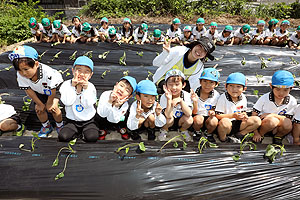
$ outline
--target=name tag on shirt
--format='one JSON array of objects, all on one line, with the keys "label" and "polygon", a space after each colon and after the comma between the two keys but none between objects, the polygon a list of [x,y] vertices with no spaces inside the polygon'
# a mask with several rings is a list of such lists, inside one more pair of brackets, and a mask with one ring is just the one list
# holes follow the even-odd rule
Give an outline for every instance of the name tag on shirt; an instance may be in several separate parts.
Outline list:
[{"label": "name tag on shirt", "polygon": [[84,107],[80,104],[78,105],[76,105],[76,111],[78,112],[82,112],[84,109]]},{"label": "name tag on shirt", "polygon": [[43,89],[44,94],[50,96],[52,95],[52,91],[49,89]]}]

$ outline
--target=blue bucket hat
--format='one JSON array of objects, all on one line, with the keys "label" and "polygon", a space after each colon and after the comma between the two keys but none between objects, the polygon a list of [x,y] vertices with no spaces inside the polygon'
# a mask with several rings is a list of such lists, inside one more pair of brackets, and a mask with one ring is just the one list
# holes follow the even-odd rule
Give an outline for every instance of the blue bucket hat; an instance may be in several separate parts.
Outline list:
[{"label": "blue bucket hat", "polygon": [[228,77],[226,81],[226,84],[237,84],[241,85],[246,86],[246,79],[245,75],[239,72],[234,72],[236,73],[231,73]]},{"label": "blue bucket hat", "polygon": [[280,88],[289,88],[294,86],[294,79],[293,74],[285,70],[279,70],[274,73],[272,77],[272,86]]},{"label": "blue bucket hat", "polygon": [[176,69],[173,69],[167,72],[165,77],[165,81],[167,81],[167,79],[173,76],[181,76],[185,81],[185,75],[180,70]]},{"label": "blue bucket hat", "polygon": [[214,68],[207,68],[203,70],[199,79],[201,80],[202,79],[210,80],[212,81],[219,82],[219,79],[220,75],[219,71]]},{"label": "blue bucket hat", "polygon": [[133,93],[134,93],[137,88],[137,84],[136,79],[130,76],[124,76],[126,77],[122,77],[120,80],[120,81],[123,80],[127,80],[130,84],[133,90],[132,94]]},{"label": "blue bucket hat", "polygon": [[81,65],[89,67],[93,72],[93,70],[94,64],[92,60],[86,56],[81,56],[77,58],[74,63],[73,66],[74,67],[77,65]]},{"label": "blue bucket hat", "polygon": [[156,86],[152,81],[148,80],[144,80],[140,81],[137,85],[137,92],[144,94],[153,95],[158,95]]},{"label": "blue bucket hat", "polygon": [[8,56],[11,61],[15,60],[13,59],[22,58],[30,58],[34,60],[37,60],[38,59],[38,55],[37,51],[33,48],[29,46],[25,45],[21,46],[19,46],[14,49]]}]

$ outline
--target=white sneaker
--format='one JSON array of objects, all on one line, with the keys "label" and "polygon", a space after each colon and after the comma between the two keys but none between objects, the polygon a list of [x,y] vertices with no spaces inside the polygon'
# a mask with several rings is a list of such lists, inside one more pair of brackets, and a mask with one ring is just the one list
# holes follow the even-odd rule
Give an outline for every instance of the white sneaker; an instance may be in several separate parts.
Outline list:
[{"label": "white sneaker", "polygon": [[293,137],[291,133],[286,136],[287,140],[289,143],[289,144],[293,144]]},{"label": "white sneaker", "polygon": [[168,141],[166,140],[168,131],[164,130],[165,129],[160,129],[160,132],[158,136],[158,140],[161,141]]},{"label": "white sneaker", "polygon": [[188,130],[184,130],[186,131],[181,131],[181,134],[187,136],[185,138],[186,142],[190,142],[194,140],[193,139],[189,133]]}]

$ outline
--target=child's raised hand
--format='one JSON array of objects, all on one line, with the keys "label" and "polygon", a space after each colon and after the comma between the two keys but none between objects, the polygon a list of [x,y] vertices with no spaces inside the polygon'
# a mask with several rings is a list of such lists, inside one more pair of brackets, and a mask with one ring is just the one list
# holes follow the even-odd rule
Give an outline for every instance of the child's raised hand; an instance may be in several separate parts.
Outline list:
[{"label": "child's raised hand", "polygon": [[88,87],[88,78],[89,74],[86,74],[82,76],[82,79],[81,84],[84,89],[87,89]]},{"label": "child's raised hand", "polygon": [[110,104],[116,101],[117,99],[117,97],[114,91],[112,91],[109,97],[109,100],[108,101]]},{"label": "child's raised hand", "polygon": [[163,45],[163,49],[167,51],[168,52],[170,52],[171,41],[172,40],[167,38]]},{"label": "child's raised hand", "polygon": [[197,102],[199,98],[197,94],[192,90],[194,89],[190,89],[191,99],[193,102]]},{"label": "child's raised hand", "polygon": [[137,120],[138,119],[142,117],[142,114],[144,111],[141,106],[141,100],[137,100],[136,116]]},{"label": "child's raised hand", "polygon": [[116,98],[116,99],[113,104],[114,106],[119,107],[125,103],[127,100],[128,102],[129,97],[127,97],[121,100],[117,97]]},{"label": "child's raised hand", "polygon": [[167,99],[168,100],[172,100],[172,94],[170,90],[165,86],[167,85],[163,85],[163,89],[165,93],[165,95]]},{"label": "child's raised hand", "polygon": [[72,86],[75,87],[78,83],[79,82],[78,77],[78,72],[79,71],[75,70],[74,76],[72,80]]},{"label": "child's raised hand", "polygon": [[42,114],[40,113],[44,112],[45,108],[45,105],[43,104],[36,104],[35,109],[37,114]]},{"label": "child's raised hand", "polygon": [[158,116],[161,114],[162,110],[162,108],[158,102],[156,105],[155,112],[157,117]]}]

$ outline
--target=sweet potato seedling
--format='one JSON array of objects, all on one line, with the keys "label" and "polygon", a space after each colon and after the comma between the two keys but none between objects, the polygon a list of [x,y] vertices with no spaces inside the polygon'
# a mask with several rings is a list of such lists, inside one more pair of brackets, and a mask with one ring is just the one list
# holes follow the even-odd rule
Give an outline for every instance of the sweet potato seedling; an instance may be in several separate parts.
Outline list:
[{"label": "sweet potato seedling", "polygon": [[92,59],[93,55],[92,56],[93,51],[88,51],[82,55],[88,57],[91,59]]},{"label": "sweet potato seedling", "polygon": [[25,111],[29,111],[30,107],[30,106],[32,99],[28,98],[27,97],[29,96],[24,96],[23,99],[23,103],[22,110]]},{"label": "sweet potato seedling", "polygon": [[59,52],[55,54],[51,60],[52,63],[54,60],[59,58],[59,56],[62,52],[63,51],[59,51]]},{"label": "sweet potato seedling", "polygon": [[266,149],[266,152],[264,154],[264,158],[268,160],[269,163],[273,163],[276,159],[276,157],[280,151],[280,156],[282,156],[284,151],[285,153],[286,151],[283,144],[281,147],[281,145],[273,144],[269,144]]},{"label": "sweet potato seedling", "polygon": [[207,147],[207,143],[210,148],[218,148],[218,145],[210,142],[209,143],[208,139],[202,136],[199,141],[198,144],[199,153],[201,154],[204,147],[205,148]]},{"label": "sweet potato seedling", "polygon": [[174,136],[174,137],[170,139],[165,143],[164,144],[160,149],[158,152],[162,152],[163,148],[168,144],[172,142],[174,142],[173,146],[174,148],[178,148],[178,142],[174,140],[176,140],[176,139],[182,142],[183,144],[182,148],[184,151],[187,147],[187,143],[183,140],[187,137],[185,135],[181,134],[180,135]]},{"label": "sweet potato seedling", "polygon": [[25,149],[24,146],[26,146],[22,143],[20,144],[18,148],[23,151],[32,152],[34,152],[35,148],[35,142],[38,140],[40,140],[40,138],[37,133],[33,133],[35,132],[32,133],[33,137],[31,140],[31,149]]},{"label": "sweet potato seedling", "polygon": [[104,79],[108,72],[109,74],[110,70],[106,70],[102,73],[101,78]]},{"label": "sweet potato seedling", "polygon": [[107,56],[110,52],[111,51],[107,51],[102,54],[98,55],[98,58],[101,59],[105,60]]},{"label": "sweet potato seedling", "polygon": [[40,59],[38,60],[42,60],[42,58],[48,50],[45,51],[37,57]]},{"label": "sweet potato seedling", "polygon": [[248,141],[247,141],[248,139],[253,137],[254,135],[254,133],[249,133],[245,135],[240,144],[240,150],[238,154],[236,154],[233,156],[232,157],[234,161],[238,161],[243,153],[243,150],[248,146],[250,150],[256,150],[256,144],[252,143],[254,142]]},{"label": "sweet potato seedling", "polygon": [[143,57],[143,51],[139,52],[137,52],[137,54],[138,56]]},{"label": "sweet potato seedling", "polygon": [[68,58],[71,60],[75,60],[76,59],[76,55],[77,51],[72,52],[74,53]]},{"label": "sweet potato seedling", "polygon": [[119,60],[119,64],[122,65],[126,66],[126,54],[124,50],[123,56],[121,56]]}]

